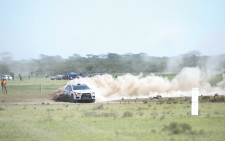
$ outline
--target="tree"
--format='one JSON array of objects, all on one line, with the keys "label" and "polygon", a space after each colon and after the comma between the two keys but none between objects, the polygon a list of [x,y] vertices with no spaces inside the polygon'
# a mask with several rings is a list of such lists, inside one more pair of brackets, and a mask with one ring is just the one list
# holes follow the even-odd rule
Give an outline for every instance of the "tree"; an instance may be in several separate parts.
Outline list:
[{"label": "tree", "polygon": [[0,73],[1,75],[5,75],[10,73],[10,69],[9,69],[8,65],[4,64],[0,64]]},{"label": "tree", "polygon": [[1,53],[0,54],[0,60],[3,62],[7,62],[11,61],[13,57],[12,53],[8,52],[3,52]]}]

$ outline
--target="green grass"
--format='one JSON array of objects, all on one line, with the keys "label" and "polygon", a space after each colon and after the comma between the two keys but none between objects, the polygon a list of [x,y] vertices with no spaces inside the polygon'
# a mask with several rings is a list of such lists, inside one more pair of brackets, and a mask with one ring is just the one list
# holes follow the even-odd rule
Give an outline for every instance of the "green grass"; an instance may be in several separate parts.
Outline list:
[{"label": "green grass", "polygon": [[[200,104],[199,108],[201,115],[197,116],[191,116],[189,113],[191,109],[189,104],[170,104],[154,105],[150,107],[146,104],[103,104],[104,109],[92,110],[99,105],[91,104],[75,104],[66,106],[64,105],[20,105],[14,106],[10,105],[3,107],[6,109],[0,111],[0,138],[6,140],[166,140],[174,139],[179,140],[223,140],[225,137],[225,119],[225,112],[224,103],[206,103]],[[186,123],[192,127],[192,132],[187,132],[176,134],[172,134],[168,131],[164,131],[163,129],[165,125],[169,125],[171,122]],[[128,111],[134,115],[132,117],[124,116],[124,112]],[[104,116],[108,113],[111,113],[115,113],[110,116]],[[152,113],[157,113],[158,115],[154,118]],[[89,116],[85,115],[84,112],[90,112]],[[211,113],[209,117],[207,117],[207,113]],[[219,110],[219,114],[214,112]],[[161,119],[164,114],[165,119]],[[138,114],[141,110],[142,115]],[[200,132],[204,130],[204,134]]]},{"label": "green grass", "polygon": [[[171,103],[167,103],[170,98],[165,98],[160,100],[156,99],[152,100],[147,98],[147,103],[142,101],[144,99],[128,99],[122,100],[115,104],[111,104],[111,101],[107,104],[77,103],[79,104],[66,103],[62,104],[56,103],[48,105],[44,104],[45,105],[25,104],[37,100],[51,99],[48,92],[50,92],[64,86],[68,81],[64,80],[53,81],[48,78],[34,78],[29,80],[25,79],[21,82],[17,79],[13,81],[7,81],[8,95],[0,94],[0,140],[43,140],[47,141],[58,140],[104,140],[175,140],[224,140],[225,136],[225,103],[213,103],[209,100],[213,98],[205,99],[201,96],[199,105],[200,115],[198,116],[190,116],[191,108],[190,98],[182,98],[180,99],[176,98],[170,99]],[[175,122],[180,125],[185,122],[188,127],[190,126],[191,130],[176,133],[177,128],[169,126],[170,124]],[[42,93],[40,93],[40,84],[42,84],[43,89]],[[15,103],[24,103],[17,105]]]}]

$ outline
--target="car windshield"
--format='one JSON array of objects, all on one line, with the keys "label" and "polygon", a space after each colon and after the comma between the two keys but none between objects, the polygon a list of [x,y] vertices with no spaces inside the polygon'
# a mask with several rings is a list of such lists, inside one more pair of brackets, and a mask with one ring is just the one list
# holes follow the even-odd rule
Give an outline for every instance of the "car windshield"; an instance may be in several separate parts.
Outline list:
[{"label": "car windshield", "polygon": [[83,90],[90,89],[88,86],[84,85],[73,85],[73,90]]}]

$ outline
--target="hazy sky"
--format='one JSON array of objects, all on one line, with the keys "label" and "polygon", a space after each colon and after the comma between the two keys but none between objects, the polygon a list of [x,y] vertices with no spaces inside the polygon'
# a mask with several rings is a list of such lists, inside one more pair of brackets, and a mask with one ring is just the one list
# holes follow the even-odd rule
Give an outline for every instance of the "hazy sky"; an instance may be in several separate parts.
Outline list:
[{"label": "hazy sky", "polygon": [[101,54],[114,53],[123,54],[128,53],[146,53],[151,56],[173,56],[186,53],[193,50],[199,50],[202,54],[207,55],[225,54],[225,0],[132,0],[47,0],[0,0],[0,52],[9,52],[13,53],[13,59],[17,60],[33,58],[39,58],[39,54],[52,55],[59,55],[65,58],[75,53],[85,56],[88,54],[93,54],[97,55]]}]

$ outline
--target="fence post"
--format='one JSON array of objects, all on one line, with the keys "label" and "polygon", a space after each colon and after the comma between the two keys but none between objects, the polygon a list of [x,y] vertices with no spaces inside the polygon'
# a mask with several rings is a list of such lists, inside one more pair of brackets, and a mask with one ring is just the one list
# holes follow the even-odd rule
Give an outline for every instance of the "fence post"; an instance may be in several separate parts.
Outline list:
[{"label": "fence post", "polygon": [[42,92],[42,83],[41,85],[41,94]]}]

